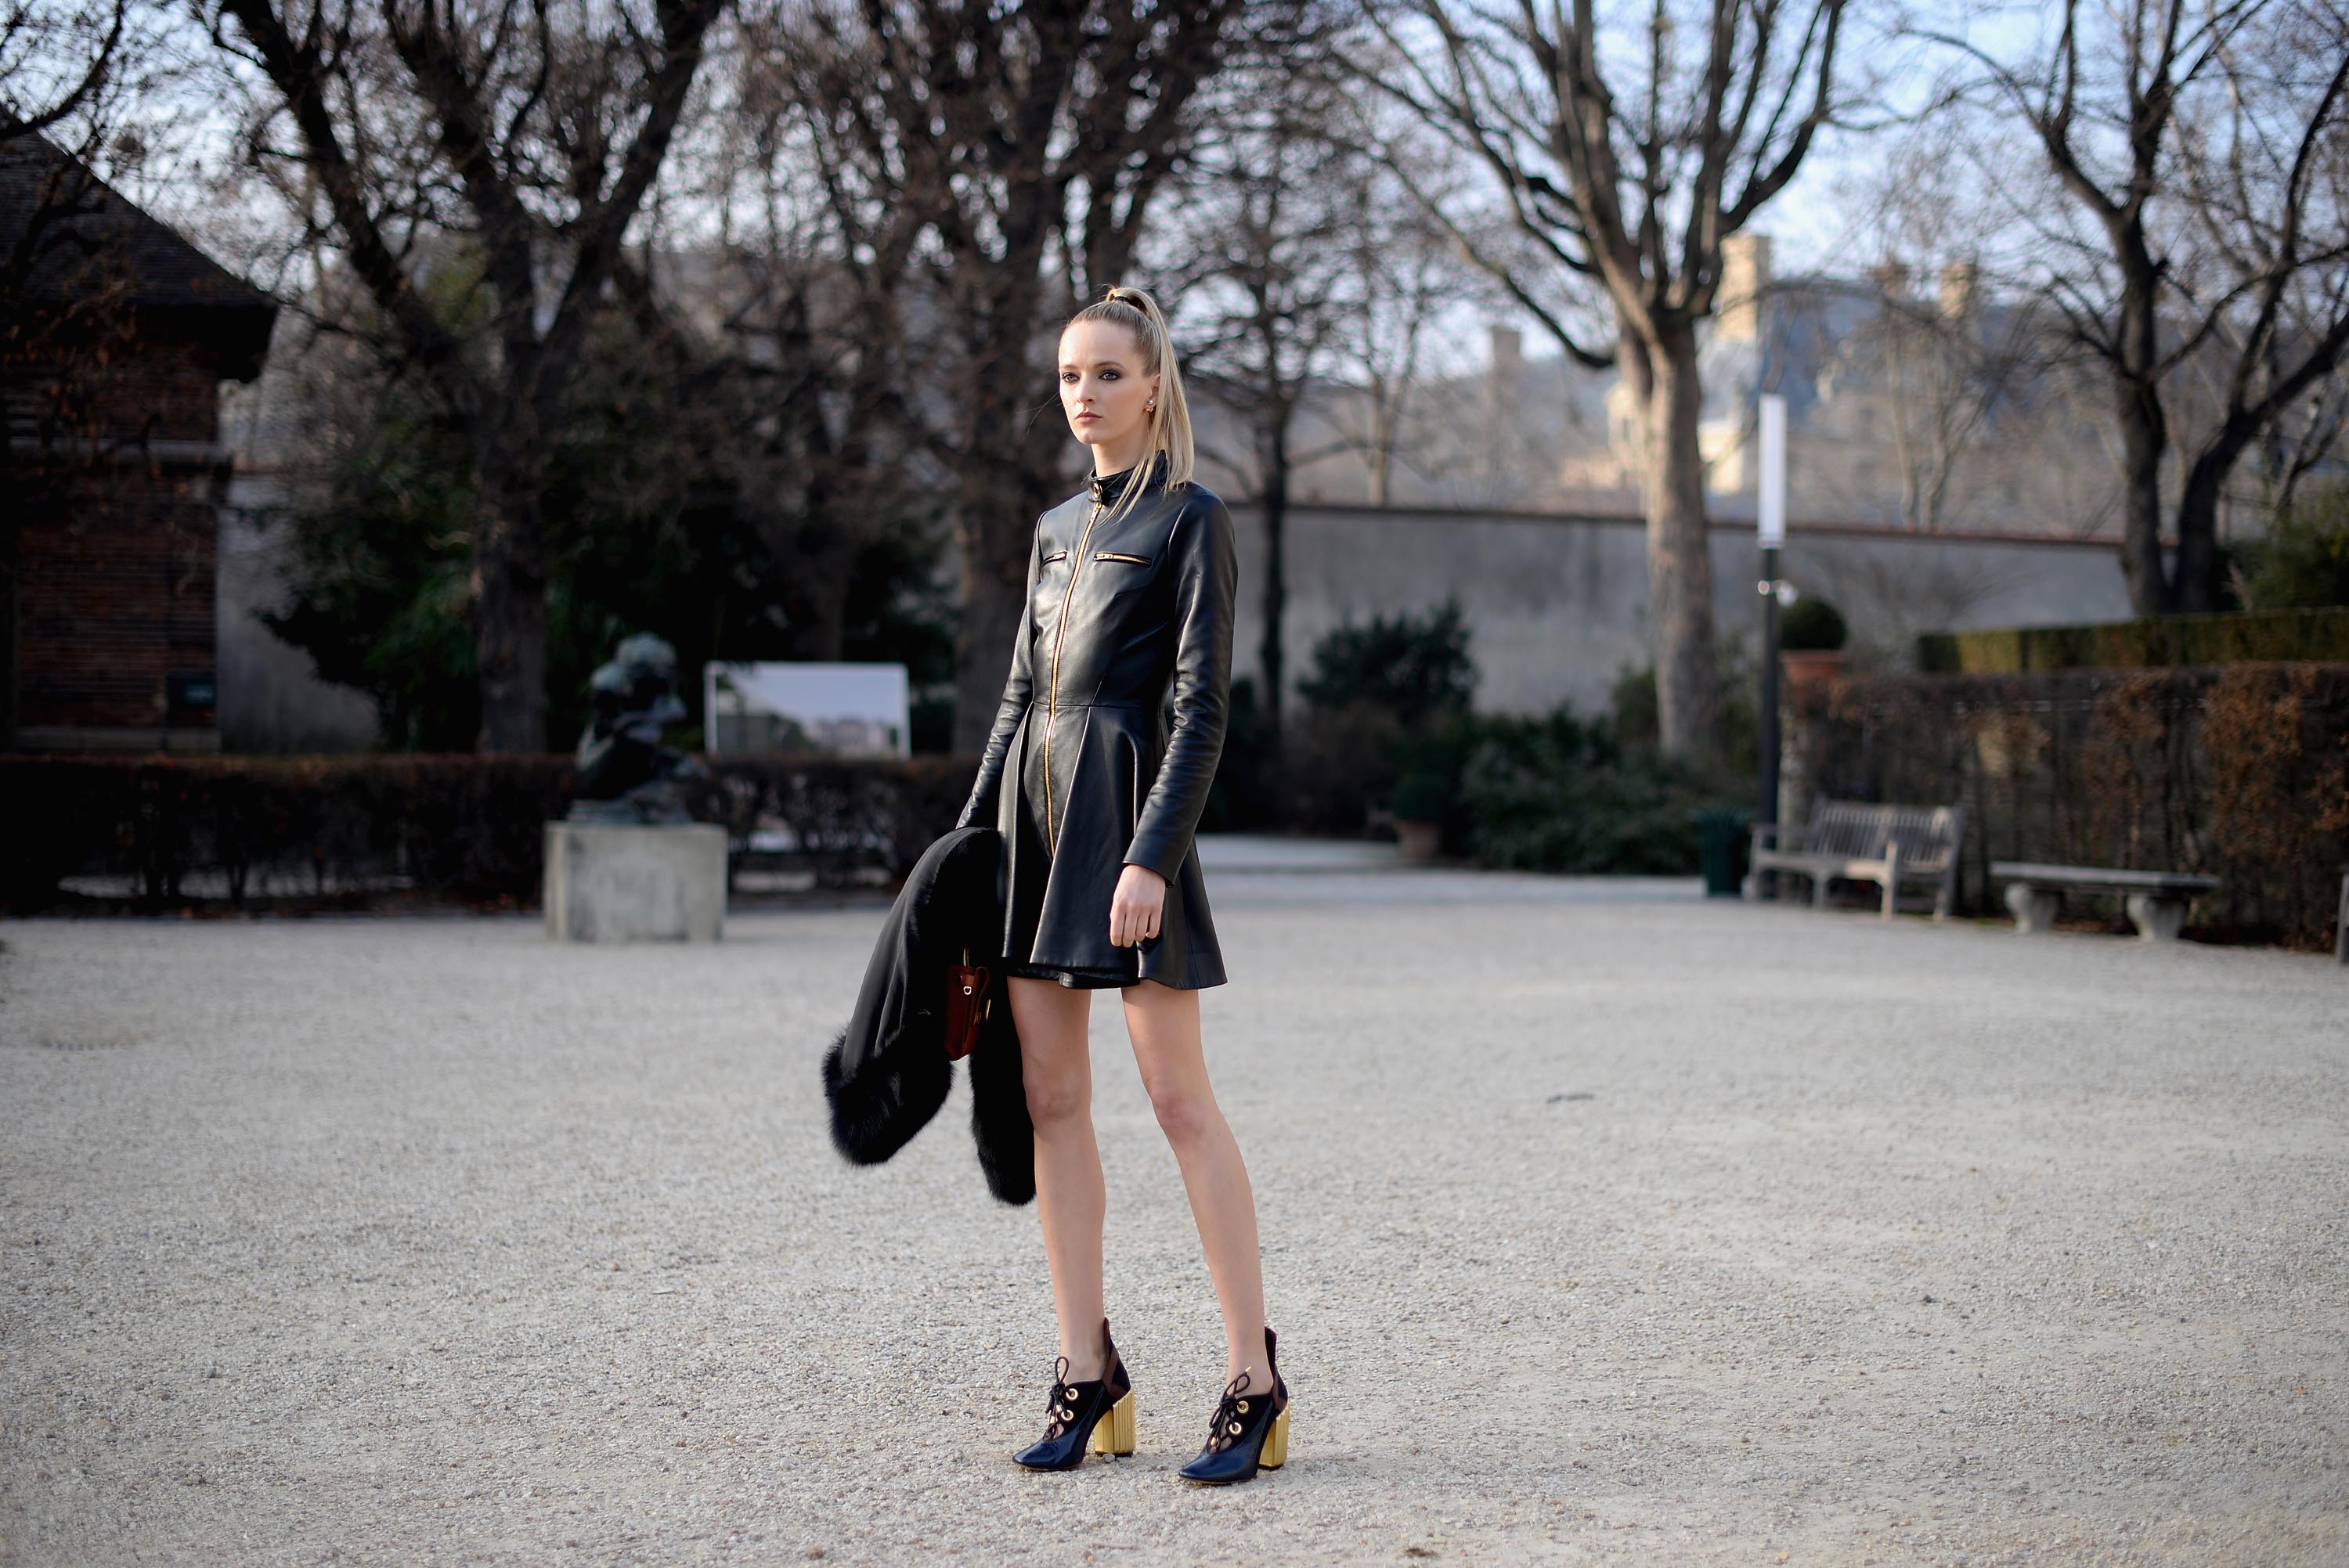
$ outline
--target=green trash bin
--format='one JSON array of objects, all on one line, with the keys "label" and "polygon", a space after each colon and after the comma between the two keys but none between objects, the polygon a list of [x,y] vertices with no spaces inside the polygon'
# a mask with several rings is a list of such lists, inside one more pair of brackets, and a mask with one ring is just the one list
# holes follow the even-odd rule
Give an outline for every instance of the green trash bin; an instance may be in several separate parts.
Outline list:
[{"label": "green trash bin", "polygon": [[1694,813],[1699,830],[1701,865],[1708,896],[1740,896],[1747,866],[1750,843],[1749,817],[1744,812],[1727,809],[1712,809]]}]

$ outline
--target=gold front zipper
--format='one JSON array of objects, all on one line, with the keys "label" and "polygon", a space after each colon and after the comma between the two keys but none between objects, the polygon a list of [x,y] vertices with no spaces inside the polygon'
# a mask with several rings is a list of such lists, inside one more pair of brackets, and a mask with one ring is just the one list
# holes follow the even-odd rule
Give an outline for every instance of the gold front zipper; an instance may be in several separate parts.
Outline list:
[{"label": "gold front zipper", "polygon": [[1052,731],[1057,710],[1057,685],[1061,646],[1066,629],[1070,603],[1092,528],[1103,510],[1102,503],[1095,501],[1076,549],[1076,559],[1072,561],[1056,632],[1048,686],[1048,715],[1043,750],[1045,767],[1044,786],[1048,856],[1054,852],[1055,843],[1051,813],[1051,778],[1050,754]]}]

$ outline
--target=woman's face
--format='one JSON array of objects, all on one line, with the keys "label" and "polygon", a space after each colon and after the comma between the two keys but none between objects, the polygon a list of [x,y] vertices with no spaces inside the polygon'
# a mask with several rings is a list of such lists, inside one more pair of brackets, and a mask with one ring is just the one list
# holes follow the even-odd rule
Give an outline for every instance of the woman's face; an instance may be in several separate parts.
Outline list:
[{"label": "woman's face", "polygon": [[1060,340],[1060,396],[1073,435],[1096,449],[1096,472],[1112,472],[1138,459],[1138,447],[1146,436],[1151,415],[1144,407],[1156,395],[1159,377],[1142,372],[1143,355],[1133,332],[1119,324],[1086,319],[1070,325]]}]

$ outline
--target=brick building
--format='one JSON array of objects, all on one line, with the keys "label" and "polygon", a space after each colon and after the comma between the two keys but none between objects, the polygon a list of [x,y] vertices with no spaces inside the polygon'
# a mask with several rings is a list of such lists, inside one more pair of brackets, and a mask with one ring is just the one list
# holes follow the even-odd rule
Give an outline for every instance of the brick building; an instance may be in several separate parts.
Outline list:
[{"label": "brick building", "polygon": [[219,387],[260,375],[276,305],[37,135],[0,139],[0,392],[7,433],[0,461],[0,750],[218,750],[216,629],[219,505],[231,463],[219,440]]}]

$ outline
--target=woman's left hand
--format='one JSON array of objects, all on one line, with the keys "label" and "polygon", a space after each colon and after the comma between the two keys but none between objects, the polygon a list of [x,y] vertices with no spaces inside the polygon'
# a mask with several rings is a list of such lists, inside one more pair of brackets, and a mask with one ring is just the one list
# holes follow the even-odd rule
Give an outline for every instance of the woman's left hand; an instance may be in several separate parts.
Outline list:
[{"label": "woman's left hand", "polygon": [[1133,946],[1159,934],[1166,885],[1165,879],[1148,867],[1130,863],[1124,864],[1113,892],[1110,920],[1110,938],[1113,945]]}]

